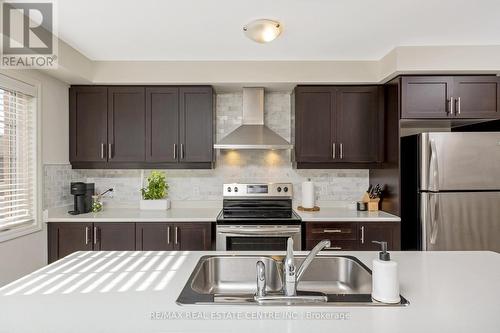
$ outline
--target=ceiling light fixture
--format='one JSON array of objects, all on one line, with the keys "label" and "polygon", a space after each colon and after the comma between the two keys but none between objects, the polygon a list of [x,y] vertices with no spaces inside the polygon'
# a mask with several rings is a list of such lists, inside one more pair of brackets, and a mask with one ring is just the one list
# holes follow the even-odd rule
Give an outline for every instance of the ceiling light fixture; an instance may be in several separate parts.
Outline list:
[{"label": "ceiling light fixture", "polygon": [[251,22],[244,26],[243,30],[246,36],[252,40],[259,43],[267,43],[272,41],[280,35],[282,30],[280,22],[272,20],[266,19],[259,19]]}]

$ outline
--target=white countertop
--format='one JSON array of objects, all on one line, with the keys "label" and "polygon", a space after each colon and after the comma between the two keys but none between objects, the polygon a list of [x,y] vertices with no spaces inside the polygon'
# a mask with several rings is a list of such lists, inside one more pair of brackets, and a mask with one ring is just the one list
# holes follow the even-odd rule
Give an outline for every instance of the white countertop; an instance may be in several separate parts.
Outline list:
[{"label": "white countertop", "polygon": [[[381,333],[464,332],[498,333],[500,325],[500,254],[489,252],[393,252],[391,257],[399,263],[401,294],[411,302],[408,307],[396,307],[248,306],[177,305],[175,301],[200,257],[214,252],[77,252],[0,289],[0,332],[187,332],[289,332],[350,332],[354,333],[377,332]],[[376,252],[343,252],[342,255],[355,255],[369,267]],[[288,319],[255,320],[255,316],[263,314],[274,317],[288,315]],[[171,319],[151,320],[152,313],[168,314]],[[197,320],[186,320],[187,315],[196,316]],[[323,319],[310,320],[312,314]],[[345,319],[324,319],[337,316]],[[241,317],[246,319],[228,319]]]},{"label": "white countertop", "polygon": [[321,207],[319,212],[308,212],[295,210],[304,222],[380,222],[399,222],[401,221],[400,217],[381,211],[375,211],[371,212],[367,211],[359,211],[344,207]]},{"label": "white countertop", "polygon": [[[220,207],[203,207],[199,208],[177,207],[162,211],[158,210],[141,210],[138,208],[123,208],[105,207],[102,212],[73,215],[67,214],[71,207],[61,207],[48,210],[48,215],[45,220],[47,222],[215,222],[218,215],[221,209]],[[387,222],[399,222],[400,218],[394,215],[380,211],[376,212],[361,212],[343,207],[326,207],[317,212],[304,212],[295,210],[304,222]]]},{"label": "white countertop", "polygon": [[45,222],[215,222],[221,208],[172,208],[168,210],[141,210],[138,208],[116,208],[106,207],[102,212],[96,213],[90,213],[75,215],[67,214],[71,207],[48,209],[48,216]]}]

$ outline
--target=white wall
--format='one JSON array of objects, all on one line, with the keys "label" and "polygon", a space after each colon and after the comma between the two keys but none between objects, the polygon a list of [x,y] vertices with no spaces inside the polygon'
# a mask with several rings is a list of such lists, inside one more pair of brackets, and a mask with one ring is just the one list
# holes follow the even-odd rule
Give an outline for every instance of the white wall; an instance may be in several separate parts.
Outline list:
[{"label": "white wall", "polygon": [[[42,147],[42,155],[43,163],[62,164],[67,164],[69,160],[68,146],[69,142],[68,97],[68,85],[48,75],[35,71],[22,70],[12,71],[1,70],[0,73],[14,77],[29,83],[41,85]],[[41,231],[0,243],[0,286],[31,272],[47,264],[47,234],[45,223]]]}]

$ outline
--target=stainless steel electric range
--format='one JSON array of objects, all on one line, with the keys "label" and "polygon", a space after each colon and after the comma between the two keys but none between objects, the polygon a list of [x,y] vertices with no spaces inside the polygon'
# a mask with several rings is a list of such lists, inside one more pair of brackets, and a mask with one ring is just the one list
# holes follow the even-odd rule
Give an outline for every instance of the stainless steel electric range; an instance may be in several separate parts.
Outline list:
[{"label": "stainless steel electric range", "polygon": [[292,209],[293,185],[288,183],[252,184],[223,184],[223,208],[217,218],[216,250],[255,251],[264,251],[285,250],[288,237],[294,238],[294,250],[301,250],[301,219]]}]

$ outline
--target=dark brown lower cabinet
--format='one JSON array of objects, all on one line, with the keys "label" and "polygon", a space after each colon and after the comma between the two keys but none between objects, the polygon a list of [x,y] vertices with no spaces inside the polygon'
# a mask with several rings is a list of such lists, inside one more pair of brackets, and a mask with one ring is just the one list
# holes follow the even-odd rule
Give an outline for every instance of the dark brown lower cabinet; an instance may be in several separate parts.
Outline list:
[{"label": "dark brown lower cabinet", "polygon": [[126,222],[122,223],[108,222],[102,222],[100,223],[94,223],[94,243],[93,250],[98,251],[135,251],[135,223]]},{"label": "dark brown lower cabinet", "polygon": [[136,223],[136,246],[137,250],[150,251],[157,251],[180,250],[186,251],[207,250],[212,250],[212,232],[211,234],[212,225],[210,222],[204,223]]},{"label": "dark brown lower cabinet", "polygon": [[173,244],[172,235],[172,224],[166,223],[136,223],[136,249],[140,251],[169,251],[174,249]]},{"label": "dark brown lower cabinet", "polygon": [[373,240],[382,241],[387,241],[389,250],[400,250],[400,223],[396,222],[368,222],[364,223],[356,222],[305,222],[305,250],[311,250],[320,240],[327,239],[331,241],[331,247],[327,250],[346,251],[351,251],[356,250],[365,251],[378,250],[380,246],[372,243]]},{"label": "dark brown lower cabinet", "polygon": [[179,223],[174,225],[174,247],[176,250],[191,251],[212,250],[211,223]]},{"label": "dark brown lower cabinet", "polygon": [[64,222],[62,223],[50,223],[48,226],[48,261],[50,263],[66,256],[74,252],[81,251],[91,251],[93,248],[93,238],[92,231],[93,227],[92,223],[80,223]]},{"label": "dark brown lower cabinet", "polygon": [[177,250],[187,251],[212,250],[212,222],[165,223],[147,222],[148,223],[116,222],[82,223],[74,222],[48,223],[48,258],[50,263],[77,251],[164,251]]}]

